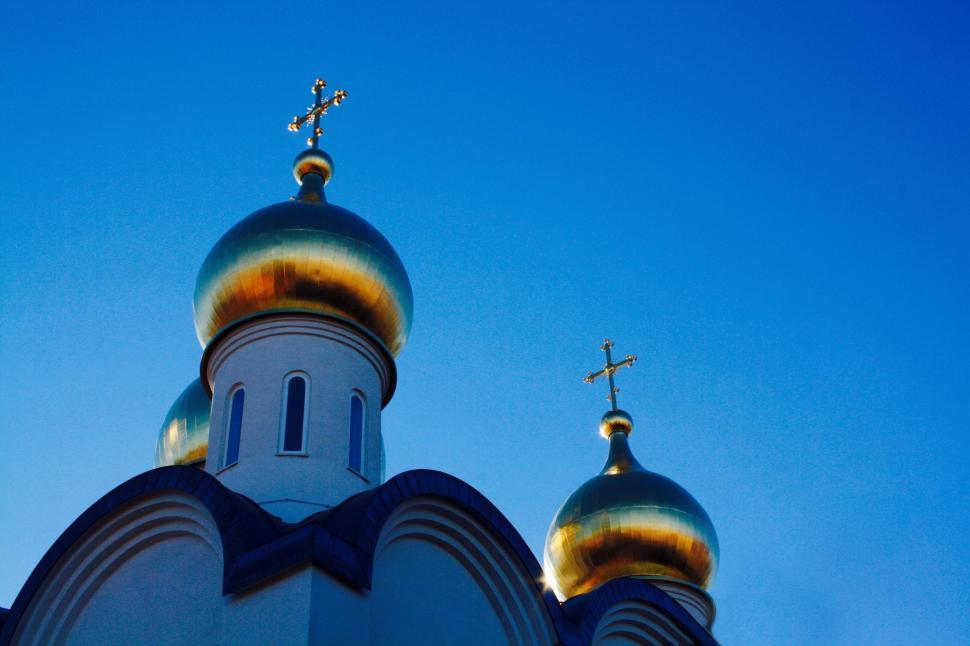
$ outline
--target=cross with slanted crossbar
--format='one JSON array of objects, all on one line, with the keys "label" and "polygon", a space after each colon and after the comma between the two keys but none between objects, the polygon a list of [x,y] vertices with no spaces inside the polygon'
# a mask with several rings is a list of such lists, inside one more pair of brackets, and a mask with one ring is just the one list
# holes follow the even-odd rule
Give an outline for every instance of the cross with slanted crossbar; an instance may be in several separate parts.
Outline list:
[{"label": "cross with slanted crossbar", "polygon": [[325,115],[331,106],[338,105],[347,97],[347,92],[340,90],[336,91],[332,97],[324,101],[322,92],[327,83],[321,79],[317,79],[311,89],[315,96],[314,105],[308,107],[305,116],[295,116],[287,128],[293,132],[298,132],[303,125],[308,124],[312,125],[312,134],[307,140],[307,145],[317,149],[319,137],[324,133],[320,125],[320,118]]},{"label": "cross with slanted crossbar", "polygon": [[613,344],[609,339],[605,339],[603,344],[600,349],[606,352],[606,366],[597,372],[589,372],[583,382],[592,384],[598,378],[604,376],[608,377],[609,386],[610,390],[607,399],[611,402],[612,410],[617,410],[616,394],[619,392],[619,388],[614,385],[614,373],[620,368],[625,366],[632,367],[633,363],[637,360],[637,356],[628,354],[624,360],[617,363],[612,363],[611,350]]}]

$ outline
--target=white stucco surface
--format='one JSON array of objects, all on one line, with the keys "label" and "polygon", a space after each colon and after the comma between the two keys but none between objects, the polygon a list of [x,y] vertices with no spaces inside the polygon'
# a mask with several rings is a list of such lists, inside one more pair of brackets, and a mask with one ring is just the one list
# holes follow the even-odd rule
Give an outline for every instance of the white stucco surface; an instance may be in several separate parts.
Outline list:
[{"label": "white stucco surface", "polygon": [[20,624],[14,642],[26,644],[68,643],[77,644],[185,643],[194,637],[215,639],[221,629],[218,609],[221,605],[222,557],[219,533],[207,510],[191,495],[162,491],[124,507],[86,533],[58,562],[34,597]]},{"label": "white stucco surface", "polygon": [[[220,604],[216,602],[221,594],[222,577],[218,555],[203,541],[186,535],[161,541],[125,560],[104,582],[83,606],[68,633],[67,644],[101,644],[105,646],[154,643],[159,644],[216,643],[223,629]],[[169,571],[173,564],[179,565],[175,571]]]},{"label": "white stucco surface", "polygon": [[396,509],[383,527],[375,556],[373,582],[369,605],[372,644],[411,644],[430,643],[453,644],[552,644],[554,633],[536,586],[516,556],[495,539],[489,530],[462,509],[438,499],[429,497],[412,499]]},{"label": "white stucco surface", "polygon": [[[374,646],[428,644],[494,645],[552,645],[558,641],[538,583],[513,549],[471,510],[433,495],[407,497],[384,518],[373,552],[371,587],[355,587],[305,561],[240,591],[224,595],[222,537],[209,510],[193,494],[162,488],[114,509],[73,542],[48,572],[18,622],[13,644],[56,644],[109,646],[127,644],[368,644]],[[664,610],[641,601],[620,601],[606,611],[595,628],[594,644],[688,644],[689,636]],[[234,504],[223,494],[215,509]]]}]

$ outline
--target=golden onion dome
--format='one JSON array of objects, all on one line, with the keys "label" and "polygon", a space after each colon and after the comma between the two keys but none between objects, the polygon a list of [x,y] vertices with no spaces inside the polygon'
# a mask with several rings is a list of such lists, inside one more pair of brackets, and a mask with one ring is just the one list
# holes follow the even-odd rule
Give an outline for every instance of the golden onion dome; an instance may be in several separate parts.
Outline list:
[{"label": "golden onion dome", "polygon": [[263,314],[279,312],[305,312],[340,318],[353,324],[381,342],[395,356],[403,349],[410,329],[413,305],[411,286],[401,259],[383,235],[366,221],[350,211],[327,202],[323,190],[334,169],[327,153],[313,148],[296,157],[294,173],[302,187],[296,199],[260,209],[234,226],[218,241],[205,260],[197,279],[194,300],[195,329],[204,348],[219,332],[240,321]]},{"label": "golden onion dome", "polygon": [[711,584],[718,560],[718,540],[712,523],[703,508],[686,490],[668,478],[648,471],[639,464],[629,448],[628,437],[633,425],[630,415],[617,409],[605,414],[600,429],[610,440],[609,457],[601,473],[584,484],[565,501],[551,524],[545,544],[544,559],[547,582],[562,600],[587,592],[612,579],[629,576],[668,577],[706,588]]},{"label": "golden onion dome", "polygon": [[196,378],[180,395],[171,406],[160,429],[155,451],[155,467],[176,465],[189,465],[203,462],[206,458],[207,453],[211,406],[211,401],[200,380]]}]

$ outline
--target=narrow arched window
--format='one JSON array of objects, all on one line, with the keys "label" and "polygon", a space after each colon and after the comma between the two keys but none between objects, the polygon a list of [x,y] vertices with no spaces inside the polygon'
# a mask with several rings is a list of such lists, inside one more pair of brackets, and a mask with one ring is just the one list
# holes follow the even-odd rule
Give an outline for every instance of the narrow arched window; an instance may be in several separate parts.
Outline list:
[{"label": "narrow arched window", "polygon": [[287,377],[284,383],[284,395],[282,417],[282,432],[281,453],[303,453],[305,449],[305,434],[307,414],[307,381],[305,377],[296,374]]},{"label": "narrow arched window", "polygon": [[351,398],[350,433],[350,447],[349,464],[350,468],[362,474],[363,470],[364,417],[364,405],[360,396],[354,394]]},{"label": "narrow arched window", "polygon": [[243,388],[239,387],[233,393],[230,399],[230,409],[227,426],[226,454],[223,466],[227,467],[238,462],[241,428],[245,395]]}]

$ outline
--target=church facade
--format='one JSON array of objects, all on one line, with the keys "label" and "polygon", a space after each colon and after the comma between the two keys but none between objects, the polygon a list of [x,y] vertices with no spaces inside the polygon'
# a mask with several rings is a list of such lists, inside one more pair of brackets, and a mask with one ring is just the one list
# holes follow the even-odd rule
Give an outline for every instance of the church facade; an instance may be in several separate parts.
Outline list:
[{"label": "church facade", "polygon": [[333,161],[318,145],[321,116],[347,96],[341,91],[324,101],[322,81],[316,81],[314,106],[290,128],[311,127],[310,148],[296,157],[294,175],[301,187],[296,198],[255,211],[229,230],[214,246],[200,269],[194,297],[195,326],[203,349],[199,377],[176,399],[158,435],[155,468],[119,485],[84,512],[59,538],[35,568],[10,609],[0,609],[0,644],[713,644],[714,604],[706,591],[717,567],[718,539],[704,508],[681,486],[640,466],[629,447],[633,418],[616,406],[613,374],[636,357],[613,363],[606,341],[607,365],[586,379],[608,378],[612,405],[599,424],[610,450],[603,471],[575,490],[552,519],[541,565],[513,526],[484,496],[458,478],[438,471],[412,470],[385,480],[381,412],[393,396],[397,377],[395,358],[407,342],[414,300],[405,267],[389,242],[363,218],[326,200],[325,187],[333,175]]}]

